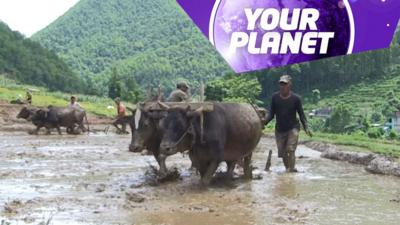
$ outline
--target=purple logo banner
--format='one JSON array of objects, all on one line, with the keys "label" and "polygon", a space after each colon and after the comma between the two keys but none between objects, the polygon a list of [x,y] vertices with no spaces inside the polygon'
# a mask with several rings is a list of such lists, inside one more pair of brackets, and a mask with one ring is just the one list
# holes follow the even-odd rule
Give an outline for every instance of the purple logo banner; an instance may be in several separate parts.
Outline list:
[{"label": "purple logo banner", "polygon": [[400,17],[400,0],[200,0],[176,0],[234,70],[238,73],[264,69],[320,59],[389,47]]}]

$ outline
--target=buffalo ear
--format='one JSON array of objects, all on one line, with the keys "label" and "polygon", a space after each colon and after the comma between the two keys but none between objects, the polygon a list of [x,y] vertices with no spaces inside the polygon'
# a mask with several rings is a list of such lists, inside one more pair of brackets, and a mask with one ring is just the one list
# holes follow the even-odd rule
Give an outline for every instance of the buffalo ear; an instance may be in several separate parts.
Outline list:
[{"label": "buffalo ear", "polygon": [[145,103],[144,102],[140,102],[139,104],[138,102],[138,106],[141,111],[144,111]]}]

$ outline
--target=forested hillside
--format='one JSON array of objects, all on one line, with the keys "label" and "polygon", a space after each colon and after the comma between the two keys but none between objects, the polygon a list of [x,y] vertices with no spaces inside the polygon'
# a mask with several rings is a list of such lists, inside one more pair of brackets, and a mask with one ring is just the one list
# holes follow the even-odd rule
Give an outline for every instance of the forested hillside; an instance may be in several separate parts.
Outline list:
[{"label": "forested hillside", "polygon": [[[354,84],[363,83],[366,85],[372,84],[383,79],[388,79],[394,76],[400,76],[400,72],[396,69],[400,63],[400,30],[399,28],[393,40],[391,48],[351,55],[326,59],[262,71],[251,73],[257,76],[263,88],[261,98],[267,101],[273,92],[277,90],[277,81],[281,74],[289,74],[293,77],[295,91],[306,97],[311,97],[314,91],[320,92],[320,98],[338,95],[348,87]],[[309,101],[314,101],[315,99],[308,98]]]},{"label": "forested hillside", "polygon": [[150,83],[155,84],[159,82],[167,88],[172,88],[177,80],[182,78],[190,81],[194,86],[202,79],[206,80],[220,75],[230,70],[228,66],[185,14],[179,7],[175,0],[81,0],[78,4],[49,26],[32,37],[48,48],[53,50],[62,58],[78,73],[88,81],[89,87],[87,91],[91,94],[106,94],[108,81],[115,68],[123,83],[129,77],[133,77],[141,86],[146,86]]},{"label": "forested hillside", "polygon": [[[184,79],[196,87],[200,80],[212,80],[231,72],[227,64],[221,59],[213,48],[179,7],[174,0],[81,0],[78,4],[57,20],[46,28],[33,36],[33,40],[37,40],[45,46],[53,50],[86,80],[87,86],[85,92],[91,94],[108,95],[111,87],[121,91],[123,97],[141,95],[135,91],[129,94],[130,89],[143,89],[150,84],[154,85],[160,82],[167,91],[171,90],[177,80]],[[333,58],[245,74],[245,76],[257,77],[262,87],[260,98],[267,104],[271,95],[277,88],[276,82],[280,75],[287,73],[293,76],[296,91],[305,97],[308,102],[315,101],[312,93],[319,93],[321,98],[337,95],[351,85],[361,82],[371,83],[392,76],[394,66],[400,63],[399,34],[395,38],[391,49],[369,52],[355,55]]]},{"label": "forested hillside", "polygon": [[72,72],[66,64],[54,53],[44,48],[38,43],[32,41],[26,38],[17,32],[13,32],[7,25],[0,21],[0,74],[4,74],[12,79],[17,80],[24,83],[47,87],[52,90],[73,91],[82,90],[84,87],[82,80],[76,73]]}]

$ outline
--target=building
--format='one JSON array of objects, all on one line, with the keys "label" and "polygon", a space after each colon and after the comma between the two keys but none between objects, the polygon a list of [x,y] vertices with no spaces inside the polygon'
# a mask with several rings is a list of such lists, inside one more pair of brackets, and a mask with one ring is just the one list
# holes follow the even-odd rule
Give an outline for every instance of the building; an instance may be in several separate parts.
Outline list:
[{"label": "building", "polygon": [[325,119],[330,118],[331,115],[333,110],[331,109],[333,108],[327,107],[329,108],[316,109],[312,110],[309,114],[309,115],[311,118],[314,117]]},{"label": "building", "polygon": [[389,125],[390,129],[394,130],[398,132],[400,132],[400,111],[396,111],[398,112],[395,112],[393,116],[389,119]]}]

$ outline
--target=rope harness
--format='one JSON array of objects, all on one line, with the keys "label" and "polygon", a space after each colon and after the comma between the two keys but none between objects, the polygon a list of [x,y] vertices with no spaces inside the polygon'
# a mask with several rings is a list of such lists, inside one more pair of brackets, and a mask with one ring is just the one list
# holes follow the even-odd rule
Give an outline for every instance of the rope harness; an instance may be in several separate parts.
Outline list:
[{"label": "rope harness", "polygon": [[188,135],[191,128],[191,125],[189,125],[189,126],[183,134],[178,140],[178,141],[174,143],[173,147],[177,147],[183,140],[186,136],[187,135]]}]

